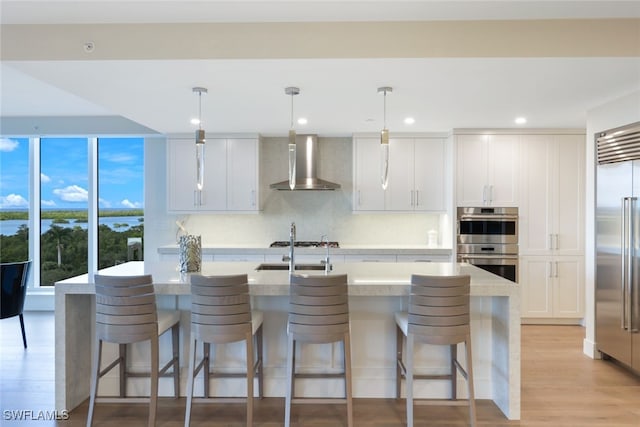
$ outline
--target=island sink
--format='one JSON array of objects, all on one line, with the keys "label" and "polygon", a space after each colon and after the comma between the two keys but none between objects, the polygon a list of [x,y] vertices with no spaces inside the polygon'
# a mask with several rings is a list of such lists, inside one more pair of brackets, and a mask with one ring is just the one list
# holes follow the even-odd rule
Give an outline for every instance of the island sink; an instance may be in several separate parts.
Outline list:
[{"label": "island sink", "polygon": [[[289,270],[289,264],[274,263],[268,264],[270,263],[264,263],[256,266],[256,271],[271,270]],[[295,270],[324,270],[325,268],[324,264],[295,264]]]}]

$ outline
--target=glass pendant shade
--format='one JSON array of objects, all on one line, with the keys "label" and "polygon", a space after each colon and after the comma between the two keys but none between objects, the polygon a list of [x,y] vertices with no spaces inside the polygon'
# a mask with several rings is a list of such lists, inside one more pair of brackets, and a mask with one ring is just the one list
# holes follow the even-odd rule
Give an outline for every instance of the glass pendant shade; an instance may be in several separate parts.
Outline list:
[{"label": "glass pendant shade", "polygon": [[196,186],[199,191],[203,190],[204,186],[204,176],[205,160],[204,156],[205,144],[205,131],[199,128],[196,132]]},{"label": "glass pendant shade", "polygon": [[383,128],[380,135],[380,157],[381,185],[383,190],[386,190],[388,186],[389,164],[389,132],[386,126],[386,96],[388,92],[392,92],[392,87],[378,87],[378,93],[382,93],[384,97],[383,124]]},{"label": "glass pendant shade", "polygon": [[388,186],[389,159],[389,140],[388,129],[383,129],[381,132],[381,142],[380,146],[381,164],[381,183],[383,190],[386,190]]},{"label": "glass pendant shade", "polygon": [[289,186],[291,190],[294,190],[296,183],[296,133],[293,127],[294,120],[293,119],[293,96],[300,94],[300,89],[296,87],[287,87],[285,90],[285,94],[291,96],[291,105],[290,128],[288,135],[288,174]]}]

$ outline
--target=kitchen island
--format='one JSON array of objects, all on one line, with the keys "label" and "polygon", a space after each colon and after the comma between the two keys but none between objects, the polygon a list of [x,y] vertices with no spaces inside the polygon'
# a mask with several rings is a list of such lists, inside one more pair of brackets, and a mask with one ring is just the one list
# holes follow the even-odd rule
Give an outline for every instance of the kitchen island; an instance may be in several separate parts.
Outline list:
[{"label": "kitchen island", "polygon": [[[394,396],[395,378],[395,325],[393,313],[406,308],[412,274],[450,275],[468,273],[471,277],[471,321],[476,399],[492,399],[508,419],[520,419],[520,289],[518,285],[468,264],[444,263],[340,263],[334,265],[333,274],[347,274],[349,278],[349,297],[352,338],[353,393],[355,398],[390,398]],[[95,320],[94,299],[95,289],[88,275],[83,275],[56,283],[56,410],[71,410],[88,398],[91,348]],[[256,270],[257,263],[232,262],[228,263],[203,263],[202,275],[248,274],[254,308],[264,312],[265,372],[265,396],[284,396],[286,376],[286,329],[289,284],[287,271]],[[100,271],[112,275],[152,274],[159,307],[182,309],[181,332],[181,391],[185,389],[188,348],[190,292],[188,275],[178,273],[174,263],[156,263],[131,262]],[[341,354],[336,344],[304,346],[296,357],[302,370],[310,372],[338,372],[342,365]],[[428,372],[446,372],[448,365],[446,360],[447,348],[424,346],[416,350],[416,368]],[[340,380],[319,381],[308,380],[300,382],[295,391],[301,395],[330,396],[343,395],[343,386]],[[216,360],[229,370],[242,369],[243,345],[232,344],[226,348],[216,350]],[[415,385],[415,397],[447,397],[448,383],[419,381]],[[129,364],[133,369],[145,370],[148,351],[144,344],[135,344]],[[133,396],[148,394],[148,380],[130,379],[129,394]],[[103,377],[99,393],[113,395],[118,386],[116,374]],[[243,395],[243,382],[231,379],[219,390],[227,395]],[[171,395],[170,379],[160,379],[160,395]],[[109,360],[116,354],[116,347],[104,346],[110,354],[102,359]],[[169,342],[161,339],[161,359],[169,348]],[[201,390],[203,380],[197,379],[196,394]],[[305,274],[325,274],[321,271],[304,271]]]}]

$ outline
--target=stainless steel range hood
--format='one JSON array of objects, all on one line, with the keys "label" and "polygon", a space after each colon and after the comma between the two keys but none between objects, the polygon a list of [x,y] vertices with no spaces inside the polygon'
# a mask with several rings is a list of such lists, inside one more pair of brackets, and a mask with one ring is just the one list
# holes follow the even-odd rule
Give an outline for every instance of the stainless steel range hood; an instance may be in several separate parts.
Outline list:
[{"label": "stainless steel range hood", "polygon": [[[341,188],[339,184],[323,180],[317,177],[318,141],[317,135],[296,135],[296,183],[293,190],[333,190]],[[269,185],[270,188],[278,190],[287,190],[291,191],[288,180]]]}]

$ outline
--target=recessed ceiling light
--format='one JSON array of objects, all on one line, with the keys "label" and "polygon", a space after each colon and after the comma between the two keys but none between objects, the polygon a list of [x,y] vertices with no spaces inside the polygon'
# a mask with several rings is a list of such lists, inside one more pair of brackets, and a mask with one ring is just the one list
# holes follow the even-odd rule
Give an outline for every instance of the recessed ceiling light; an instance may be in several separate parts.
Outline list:
[{"label": "recessed ceiling light", "polygon": [[297,122],[300,125],[305,125],[309,122],[308,121],[306,118],[302,117],[298,119]]},{"label": "recessed ceiling light", "polygon": [[192,118],[190,121],[190,123],[194,125],[198,125],[200,124],[200,120],[197,118]]},{"label": "recessed ceiling light", "polygon": [[408,125],[414,124],[415,123],[415,119],[412,117],[407,117],[404,119],[404,123]]},{"label": "recessed ceiling light", "polygon": [[516,124],[525,124],[527,123],[527,119],[524,117],[518,117],[514,120]]}]

